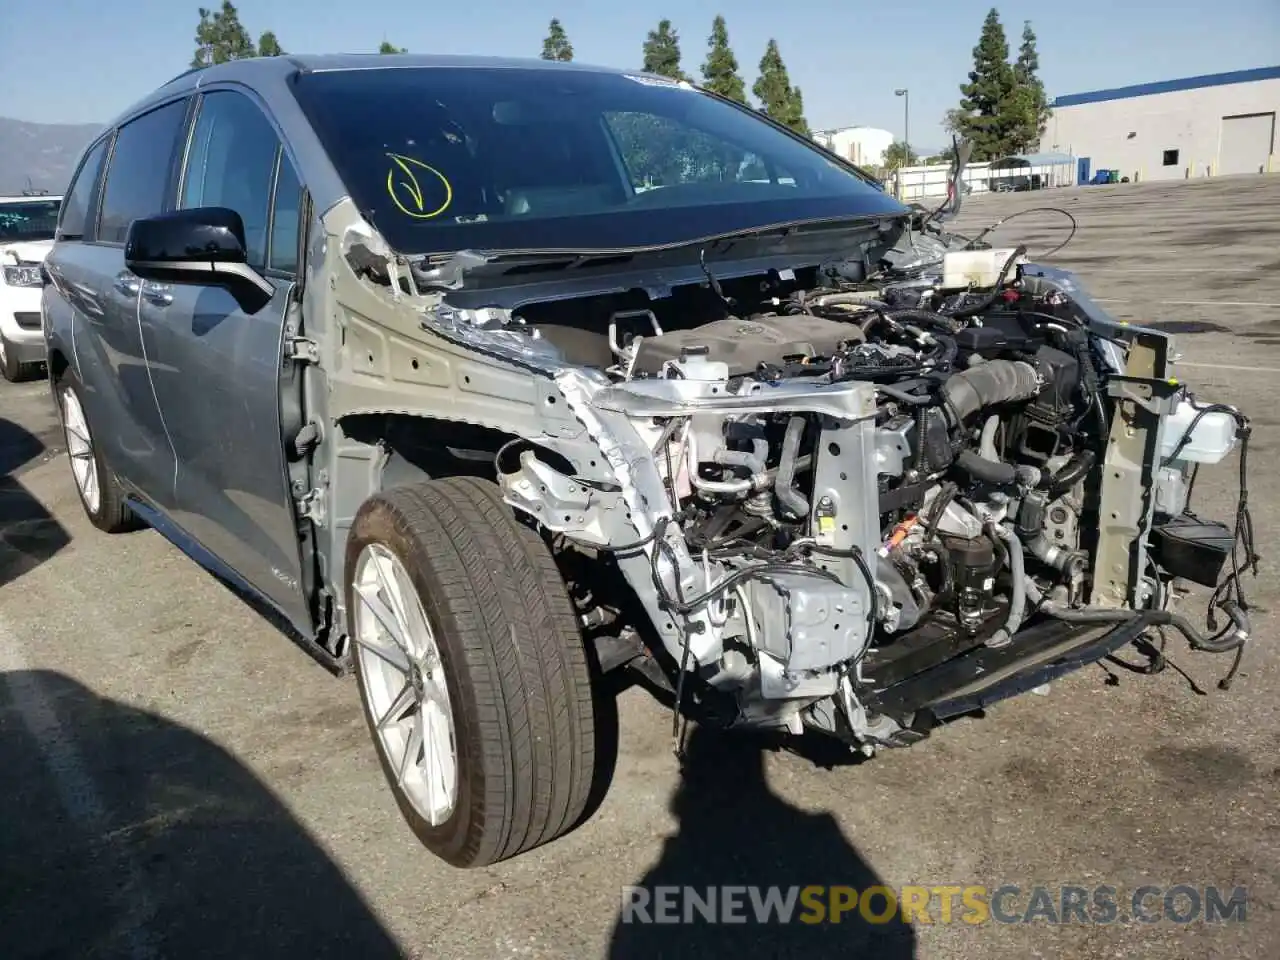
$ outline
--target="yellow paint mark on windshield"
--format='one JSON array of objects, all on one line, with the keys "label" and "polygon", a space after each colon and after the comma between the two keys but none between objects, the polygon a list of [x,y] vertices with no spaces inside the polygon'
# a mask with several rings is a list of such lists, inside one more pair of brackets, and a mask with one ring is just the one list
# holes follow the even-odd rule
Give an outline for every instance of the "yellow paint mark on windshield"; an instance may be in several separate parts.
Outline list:
[{"label": "yellow paint mark on windshield", "polygon": [[[435,168],[413,157],[392,153],[387,153],[394,165],[387,173],[387,191],[392,201],[401,212],[410,217],[423,220],[434,218],[446,210],[452,202],[452,187],[447,178]],[[426,192],[419,177],[422,170],[439,182],[439,188],[428,178]],[[443,190],[443,201],[432,209],[429,204],[434,203],[439,189]]]}]

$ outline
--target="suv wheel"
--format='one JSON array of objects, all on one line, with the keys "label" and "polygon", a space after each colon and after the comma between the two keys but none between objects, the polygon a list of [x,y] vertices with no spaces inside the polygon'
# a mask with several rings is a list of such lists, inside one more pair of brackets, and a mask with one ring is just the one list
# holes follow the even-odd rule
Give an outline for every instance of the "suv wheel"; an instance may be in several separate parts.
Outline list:
[{"label": "suv wheel", "polygon": [[134,529],[140,524],[125,502],[124,495],[113,472],[109,469],[93,439],[83,401],[83,389],[69,370],[57,384],[58,405],[74,481],[84,510],[90,521],[100,530],[113,533]]},{"label": "suv wheel", "polygon": [[2,333],[0,333],[0,374],[7,381],[16,383],[26,379],[28,367],[18,362],[16,358],[16,353]]},{"label": "suv wheel", "polygon": [[354,665],[363,707],[385,774],[404,818],[425,847],[454,866],[478,867],[512,857],[570,831],[584,814],[595,771],[595,713],[584,645],[568,595],[551,552],[537,534],[517,521],[491,482],[461,476],[392,489],[368,499],[355,516],[347,546],[345,590]]}]

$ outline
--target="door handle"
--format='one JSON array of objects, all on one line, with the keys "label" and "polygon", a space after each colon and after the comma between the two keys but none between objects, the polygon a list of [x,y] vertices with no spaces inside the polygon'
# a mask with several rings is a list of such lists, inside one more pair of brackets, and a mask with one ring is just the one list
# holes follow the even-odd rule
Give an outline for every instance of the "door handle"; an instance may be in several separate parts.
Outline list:
[{"label": "door handle", "polygon": [[173,297],[169,287],[150,284],[144,284],[142,287],[142,295],[145,300],[154,305],[163,307],[170,305],[173,301]]},{"label": "door handle", "polygon": [[136,297],[140,288],[140,280],[134,275],[126,271],[118,274],[115,279],[113,285],[116,291],[128,297]]}]

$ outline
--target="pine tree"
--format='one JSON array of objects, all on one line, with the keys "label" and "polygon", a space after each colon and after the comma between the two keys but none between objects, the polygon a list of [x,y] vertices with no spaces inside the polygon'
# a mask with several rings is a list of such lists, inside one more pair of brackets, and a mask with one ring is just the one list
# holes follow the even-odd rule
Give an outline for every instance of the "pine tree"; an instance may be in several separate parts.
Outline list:
[{"label": "pine tree", "polygon": [[785,125],[802,134],[809,135],[809,128],[804,117],[802,92],[799,88],[791,86],[788,73],[775,40],[771,38],[759,64],[759,75],[752,89],[753,94],[760,103],[760,110],[774,120]]},{"label": "pine tree", "polygon": [[388,55],[403,54],[408,52],[406,48],[397,47],[386,40],[382,40],[378,52],[381,55]]},{"label": "pine tree", "polygon": [[704,87],[713,92],[741,103],[746,103],[745,82],[738,72],[739,66],[735,56],[729,45],[726,22],[723,16],[718,15],[714,18],[712,30],[708,40],[708,55],[701,68]]},{"label": "pine tree", "polygon": [[547,60],[566,62],[572,61],[574,56],[573,48],[561,23],[558,18],[551,18],[549,25],[549,32],[543,43],[541,58]]},{"label": "pine tree", "polygon": [[793,86],[792,91],[792,98],[791,115],[793,119],[787,124],[795,131],[807,137],[812,137],[810,129],[804,114],[803,95],[800,86]]},{"label": "pine tree", "polygon": [[284,56],[285,52],[281,47],[275,35],[272,31],[265,31],[260,37],[258,44],[258,55],[264,57],[273,57]]},{"label": "pine tree", "polygon": [[680,67],[681,55],[678,32],[672,28],[671,21],[663,18],[659,23],[657,29],[650,31],[643,45],[643,71],[679,80],[688,79]]},{"label": "pine tree", "polygon": [[1013,70],[1017,87],[1014,108],[1018,121],[1015,148],[1019,150],[1029,150],[1037,148],[1051,113],[1043,83],[1038,74],[1039,62],[1035,34],[1029,21],[1024,21],[1021,46]]},{"label": "pine tree", "polygon": [[996,9],[991,7],[985,19],[978,45],[973,48],[974,65],[969,74],[969,82],[961,85],[962,99],[960,105],[962,115],[955,118],[962,135],[973,142],[972,160],[993,160],[1010,153],[1010,120],[1008,109],[1016,85],[1014,71],[1009,62],[1009,46]]},{"label": "pine tree", "polygon": [[[196,48],[190,66],[196,68],[257,56],[257,51],[249,34],[239,20],[238,12],[231,0],[224,0],[218,12],[199,7],[200,20],[195,35]],[[270,40],[278,48],[273,33]]]},{"label": "pine tree", "polygon": [[1036,35],[1032,29],[1030,21],[1024,21],[1022,40],[1017,60],[1014,66],[1015,74],[1018,82],[1025,83],[1036,79],[1039,67],[1038,53],[1036,46]]}]

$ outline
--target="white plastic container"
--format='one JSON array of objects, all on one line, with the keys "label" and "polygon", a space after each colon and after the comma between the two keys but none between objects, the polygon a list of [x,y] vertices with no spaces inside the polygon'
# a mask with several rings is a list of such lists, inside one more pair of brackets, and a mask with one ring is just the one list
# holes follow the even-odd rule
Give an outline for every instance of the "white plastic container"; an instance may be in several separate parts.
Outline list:
[{"label": "white plastic container", "polygon": [[[997,248],[988,250],[950,251],[944,255],[942,289],[949,290],[985,289],[995,286],[1001,270],[1016,252],[1014,248]],[[1016,275],[1012,265],[1005,278],[1007,282],[1013,280]],[[1025,262],[1025,256],[1019,256],[1019,262]]]},{"label": "white plastic container", "polygon": [[[1201,416],[1190,439],[1178,452],[1178,460],[1196,463],[1216,464],[1223,460],[1235,447],[1236,420],[1227,411],[1214,410]],[[1175,453],[1200,411],[1196,405],[1184,399],[1166,421],[1160,454],[1161,460]]]}]

